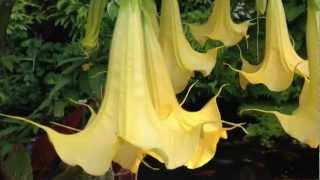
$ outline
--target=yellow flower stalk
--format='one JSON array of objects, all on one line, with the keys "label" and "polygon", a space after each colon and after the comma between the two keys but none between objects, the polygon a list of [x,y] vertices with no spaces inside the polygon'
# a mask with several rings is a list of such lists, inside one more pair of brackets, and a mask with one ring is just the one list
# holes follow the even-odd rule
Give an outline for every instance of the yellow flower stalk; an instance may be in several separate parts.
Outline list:
[{"label": "yellow flower stalk", "polygon": [[223,128],[219,111],[216,101],[219,93],[206,104],[200,111],[194,112],[185,111],[177,101],[170,77],[154,25],[155,13],[146,7],[143,0],[122,0],[112,42],[109,61],[108,77],[105,89],[105,95],[98,113],[92,112],[89,122],[83,130],[75,134],[69,135],[61,134],[50,128],[21,117],[4,115],[3,116],[20,120],[34,125],[45,131],[61,159],[69,165],[79,165],[88,173],[94,175],[102,175],[109,169],[112,159],[133,171],[137,171],[138,166],[145,154],[149,154],[165,164],[170,169],[185,165],[190,168],[197,168],[208,162],[214,155],[218,141],[221,137],[226,138],[227,128]]},{"label": "yellow flower stalk", "polygon": [[85,51],[89,51],[97,47],[99,34],[102,21],[104,15],[105,7],[107,3],[107,0],[91,0],[88,12],[87,18],[87,22],[85,26],[85,36],[81,43],[81,44]]},{"label": "yellow flower stalk", "polygon": [[191,30],[195,38],[203,45],[208,39],[217,40],[221,41],[226,47],[235,45],[244,38],[247,38],[247,32],[249,25],[249,20],[239,24],[234,23],[232,19],[231,14],[230,0],[215,0],[213,6],[213,11],[206,24],[198,25],[192,25]]},{"label": "yellow flower stalk", "polygon": [[256,0],[256,8],[258,13],[262,15],[265,14],[266,9],[267,5],[267,0]]},{"label": "yellow flower stalk", "polygon": [[178,93],[185,89],[186,86],[191,77],[194,75],[194,71],[201,71],[205,76],[209,75],[216,63],[217,49],[210,50],[208,53],[201,53],[196,51],[192,48],[185,35],[182,26],[180,14],[179,5],[177,0],[163,0],[162,3],[160,21],[160,42],[165,56],[165,60],[170,73],[174,88],[176,93]]},{"label": "yellow flower stalk", "polygon": [[308,9],[307,32],[307,49],[309,62],[310,74],[310,80],[305,77],[305,83],[299,99],[299,105],[298,109],[294,111],[292,115],[283,114],[278,112],[270,112],[259,110],[260,111],[275,114],[283,128],[289,135],[295,138],[301,142],[306,144],[313,148],[319,147],[320,141],[320,93],[319,95],[320,89],[320,30],[319,26],[320,22],[320,12],[316,10],[316,6],[313,6],[311,2],[313,0],[308,0]]},{"label": "yellow flower stalk", "polygon": [[290,41],[283,4],[281,0],[269,0],[267,13],[266,32],[266,44],[265,55],[262,64],[256,65],[258,66],[251,65],[247,62],[243,61],[242,71],[231,68],[240,73],[240,78],[243,78],[241,86],[245,88],[248,83],[255,84],[259,84],[261,83],[267,86],[270,90],[275,91],[282,91],[288,88],[291,84],[293,80],[294,74],[296,72],[301,75],[305,76],[309,76],[308,63],[297,55]]}]

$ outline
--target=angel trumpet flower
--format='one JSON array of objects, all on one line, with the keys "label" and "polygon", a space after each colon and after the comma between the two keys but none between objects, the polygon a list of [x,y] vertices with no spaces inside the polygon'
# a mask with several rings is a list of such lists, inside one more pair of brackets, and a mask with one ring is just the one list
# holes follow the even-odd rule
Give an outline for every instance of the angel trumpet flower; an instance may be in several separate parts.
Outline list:
[{"label": "angel trumpet flower", "polygon": [[217,40],[221,41],[225,46],[232,46],[236,44],[240,41],[245,37],[246,38],[249,25],[249,20],[239,24],[234,23],[231,17],[230,0],[215,0],[214,4],[213,11],[206,24],[200,25],[192,25],[191,30],[195,38],[203,45],[208,39]]},{"label": "angel trumpet flower", "polygon": [[[248,83],[255,84],[259,84],[261,83],[267,86],[270,90],[275,91],[282,91],[288,88],[292,83],[295,71],[299,74],[303,76],[309,76],[309,70],[307,61],[300,58],[295,51],[290,41],[283,4],[281,0],[269,0],[268,5],[267,15],[266,30],[266,45],[265,56],[262,63],[256,66],[250,64],[243,59],[243,66],[241,71],[233,68],[232,69],[240,73],[240,78],[243,78],[241,85],[244,89]],[[269,77],[271,74],[274,78]],[[300,65],[297,67],[298,63]]]},{"label": "angel trumpet flower", "polygon": [[178,2],[177,0],[163,0],[162,4],[160,22],[160,42],[165,56],[165,60],[168,68],[171,75],[172,82],[176,93],[181,92],[186,86],[191,77],[194,75],[194,71],[201,71],[205,76],[209,75],[216,63],[217,49],[210,50],[208,53],[201,53],[194,50],[189,43],[185,36],[182,25],[181,20]]},{"label": "angel trumpet flower", "polygon": [[320,141],[320,76],[320,26],[319,28],[320,20],[320,12],[316,10],[316,6],[313,6],[311,2],[313,0],[308,0],[308,9],[307,32],[307,48],[309,61],[310,75],[310,81],[305,77],[305,82],[299,101],[299,105],[298,109],[294,111],[292,115],[282,114],[282,113],[271,111],[273,112],[258,110],[256,111],[260,111],[274,114],[278,119],[280,123],[284,129],[288,134],[311,147],[315,148],[319,147]]},{"label": "angel trumpet flower", "polygon": [[107,171],[112,160],[136,170],[143,155],[148,154],[163,162],[170,169],[185,165],[190,168],[196,168],[208,162],[214,155],[218,141],[221,137],[226,138],[227,129],[222,127],[222,123],[216,101],[217,95],[208,102],[199,112],[188,112],[182,109],[175,96],[169,73],[166,66],[157,34],[154,28],[153,20],[156,16],[142,0],[122,0],[112,42],[110,56],[107,82],[103,102],[97,115],[93,112],[88,124],[82,131],[72,135],[60,134],[52,129],[21,117],[4,115],[4,116],[24,121],[34,125],[45,131],[61,159],[69,165],[79,165],[88,173],[94,175],[102,175]]},{"label": "angel trumpet flower", "polygon": [[[122,58],[126,65],[136,70],[131,72],[129,67],[125,73],[127,74],[130,93],[133,99],[126,102],[132,109],[128,115],[133,118],[131,121],[123,121],[119,122],[119,136],[165,164],[167,168],[171,169],[185,165],[192,169],[201,166],[212,158],[216,149],[216,145],[220,137],[226,137],[226,129],[222,128],[222,124],[219,111],[216,102],[217,96],[210,100],[204,108],[197,112],[188,112],[181,108],[180,104],[177,102],[160,44],[158,38],[157,32],[154,27],[154,20],[157,15],[144,6],[142,1],[136,1],[142,3],[137,5],[130,1],[131,9],[140,8],[141,10],[135,10],[136,16],[132,11],[130,17],[135,18],[135,23],[129,26],[137,30],[135,34],[131,34],[137,38],[127,41],[127,57]],[[142,127],[143,131],[136,131]],[[119,57],[117,61],[122,61]],[[207,141],[209,137],[211,141]]]},{"label": "angel trumpet flower", "polygon": [[87,22],[85,26],[85,30],[86,30],[84,39],[82,40],[81,44],[85,51],[89,51],[97,47],[97,45],[100,29],[102,21],[104,14],[105,7],[107,2],[107,0],[91,0],[90,4],[87,18]]}]

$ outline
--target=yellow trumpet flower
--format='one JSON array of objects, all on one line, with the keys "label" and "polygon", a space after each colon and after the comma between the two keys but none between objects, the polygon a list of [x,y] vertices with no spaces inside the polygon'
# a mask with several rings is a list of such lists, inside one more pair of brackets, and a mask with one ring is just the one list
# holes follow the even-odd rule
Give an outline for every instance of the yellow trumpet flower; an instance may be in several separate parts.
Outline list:
[{"label": "yellow trumpet flower", "polygon": [[163,0],[162,4],[160,22],[160,42],[165,56],[165,60],[170,73],[174,88],[176,93],[181,92],[186,86],[191,77],[194,75],[194,71],[198,71],[202,72],[206,76],[210,74],[216,63],[217,49],[213,49],[206,53],[201,53],[196,51],[192,48],[185,35],[182,26],[179,5],[177,0]]},{"label": "yellow trumpet flower", "polygon": [[[215,133],[219,137],[226,137],[226,130],[222,128],[222,124],[216,103],[216,97],[209,101],[203,109],[197,112],[188,112],[181,108],[180,104],[177,102],[167,67],[164,60],[164,56],[158,39],[157,32],[154,28],[153,20],[156,14],[151,14],[147,11],[137,11],[137,15],[134,28],[141,29],[134,35],[139,39],[128,42],[128,51],[129,57],[135,57],[134,60],[128,61],[129,65],[136,67],[135,74],[130,76],[132,80],[127,83],[133,83],[131,87],[140,86],[135,88],[131,88],[130,93],[136,96],[138,102],[132,101],[128,101],[133,107],[138,108],[139,117],[131,121],[123,122],[125,128],[119,127],[119,136],[165,164],[167,168],[171,169],[185,165],[191,161],[195,168],[210,160],[214,156],[212,145],[217,143],[214,138],[210,143],[210,147],[201,146],[202,138],[201,134]],[[196,149],[201,147],[211,153],[198,155]],[[200,156],[197,163],[193,160],[194,156]],[[143,131],[136,132],[136,130],[143,127]],[[134,112],[130,112],[130,116],[134,116]]]},{"label": "yellow trumpet flower", "polygon": [[[245,79],[241,81],[241,85],[244,89],[248,83],[255,84],[259,84],[261,83],[267,86],[270,90],[275,91],[282,91],[288,88],[292,83],[295,71],[301,75],[305,76],[309,76],[308,63],[304,60],[299,57],[295,51],[290,41],[283,4],[281,0],[269,0],[267,13],[266,32],[266,45],[265,56],[262,63],[256,66],[252,65],[245,61],[243,61],[242,71],[232,68],[232,69],[240,73],[240,78]],[[298,63],[300,65],[297,67]]]},{"label": "yellow trumpet flower", "polygon": [[81,43],[81,44],[85,51],[89,51],[97,47],[98,39],[101,25],[104,14],[105,6],[107,2],[107,0],[91,0],[88,12],[87,18],[87,22],[85,26],[85,36]]},{"label": "yellow trumpet flower", "polygon": [[271,112],[259,110],[255,111],[260,111],[275,114],[285,131],[291,136],[297,139],[301,142],[306,144],[313,148],[319,147],[320,141],[320,93],[319,95],[320,89],[320,30],[319,26],[320,12],[316,12],[316,7],[311,4],[312,0],[308,0],[308,9],[307,32],[307,48],[309,61],[310,75],[310,81],[305,77],[305,83],[299,99],[299,105],[298,109],[294,111],[292,115],[283,114],[278,112],[271,111]]},{"label": "yellow trumpet flower", "polygon": [[69,135],[61,134],[50,128],[21,117],[5,115],[4,116],[27,122],[40,128],[46,132],[60,158],[69,165],[79,165],[88,173],[94,175],[102,175],[109,169],[112,159],[133,171],[137,171],[138,166],[144,155],[149,154],[165,164],[170,169],[185,165],[190,168],[196,168],[208,162],[214,155],[220,137],[225,138],[227,129],[222,127],[222,122],[216,100],[219,93],[206,104],[200,111],[194,112],[185,111],[177,101],[163,56],[157,33],[154,29],[154,22],[155,14],[146,7],[143,0],[122,0],[111,46],[108,75],[104,98],[97,114],[89,107],[92,112],[89,122],[83,130],[75,134]]},{"label": "yellow trumpet flower", "polygon": [[192,25],[191,30],[195,38],[203,45],[208,39],[217,40],[221,41],[225,46],[232,46],[236,44],[243,39],[247,37],[247,32],[249,25],[249,20],[239,24],[234,23],[231,16],[230,0],[215,0],[213,8],[213,11],[206,24],[200,25]]}]

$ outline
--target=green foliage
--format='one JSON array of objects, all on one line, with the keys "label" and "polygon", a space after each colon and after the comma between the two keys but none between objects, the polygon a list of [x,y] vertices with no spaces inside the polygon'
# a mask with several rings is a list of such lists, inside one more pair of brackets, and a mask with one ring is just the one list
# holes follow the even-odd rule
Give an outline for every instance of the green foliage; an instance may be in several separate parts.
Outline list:
[{"label": "green foliage", "polygon": [[[17,114],[28,116],[33,119],[48,119],[44,117],[51,117],[51,119],[61,120],[72,106],[75,106],[70,102],[70,98],[75,100],[82,99],[86,100],[91,99],[100,100],[102,95],[101,90],[105,80],[107,54],[109,49],[113,29],[114,19],[106,17],[103,23],[101,35],[101,40],[99,48],[89,59],[83,55],[79,42],[65,44],[48,42],[40,39],[34,39],[24,36],[17,38],[12,37],[11,46],[15,46],[14,52],[0,56],[0,108],[2,113]],[[11,125],[12,121],[8,120],[9,124],[0,124],[0,135],[3,131],[3,138],[7,140],[3,142],[6,146],[1,146],[0,150],[4,147],[5,151],[11,144],[28,142],[26,140],[33,136],[32,130],[24,125]],[[19,34],[22,32],[17,28],[12,28],[14,34]],[[23,33],[28,34],[32,25],[28,26]],[[23,142],[15,141],[18,139],[25,139]],[[21,136],[17,139],[16,135]]]},{"label": "green foliage", "polygon": [[48,17],[54,20],[56,26],[61,26],[65,29],[69,29],[69,33],[68,35],[74,40],[79,40],[79,38],[84,36],[84,26],[86,21],[86,17],[87,17],[89,1],[87,0],[58,0],[56,5],[53,7],[54,9],[53,13]]},{"label": "green foliage", "polygon": [[302,15],[305,11],[306,6],[305,3],[301,3],[297,1],[289,1],[286,3],[285,10],[287,18],[288,21],[290,22],[294,20],[298,17]]},{"label": "green foliage", "polygon": [[43,16],[43,12],[41,12],[40,7],[39,5],[35,4],[30,0],[17,0],[11,14],[10,23],[7,30],[8,35],[12,38],[27,38],[27,33],[30,29],[33,24],[38,23],[39,23],[45,19],[45,16]]},{"label": "green foliage", "polygon": [[[287,136],[276,117],[274,115],[251,111],[247,111],[242,114],[246,120],[250,119],[247,130],[248,130],[249,134],[244,138],[248,140],[253,139],[258,139],[261,145],[271,148],[280,137],[284,138],[288,138],[288,134]],[[287,114],[291,114],[297,107],[297,105],[292,103],[288,104],[283,104],[276,106],[267,102],[259,102],[261,103],[253,102],[247,102],[238,109],[241,111],[254,108],[269,110],[274,110],[282,112]]]},{"label": "green foliage", "polygon": [[272,115],[264,115],[258,116],[257,114],[256,119],[257,117],[256,122],[252,123],[249,123],[247,130],[249,134],[245,137],[249,139],[253,137],[255,138],[259,138],[260,144],[271,148],[275,142],[276,138],[278,138],[282,136],[286,136],[281,126],[276,118],[271,116]]},{"label": "green foliage", "polygon": [[32,180],[33,178],[32,172],[31,161],[30,157],[28,153],[25,149],[20,147],[21,149],[16,150],[9,153],[7,158],[1,162],[6,165],[1,167],[1,168],[5,175],[8,180],[18,180],[16,179],[23,180]]},{"label": "green foliage", "polygon": [[[86,21],[87,16],[89,8],[89,0],[58,0],[56,4],[52,7],[53,11],[52,12],[49,16],[48,18],[53,20],[56,26],[60,26],[69,31],[68,32],[69,37],[71,37],[73,41],[78,40],[83,37],[84,37],[84,33]],[[118,4],[115,0],[111,0],[108,2],[107,11],[108,13],[105,14],[105,19],[108,18],[114,19],[117,15],[118,8]]]}]

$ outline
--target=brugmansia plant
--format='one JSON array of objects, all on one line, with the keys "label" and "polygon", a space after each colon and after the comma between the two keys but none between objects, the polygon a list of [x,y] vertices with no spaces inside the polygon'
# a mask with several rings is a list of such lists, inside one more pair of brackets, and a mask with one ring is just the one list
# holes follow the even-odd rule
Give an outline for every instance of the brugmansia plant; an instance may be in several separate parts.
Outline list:
[{"label": "brugmansia plant", "polygon": [[[107,82],[104,91],[104,97],[100,108],[97,113],[88,105],[82,104],[91,110],[91,116],[85,128],[71,135],[62,134],[48,127],[28,119],[16,116],[1,114],[3,116],[29,123],[45,131],[59,156],[66,163],[72,166],[79,165],[88,173],[92,175],[102,175],[108,171],[113,160],[133,172],[137,172],[139,165],[147,154],[165,164],[166,168],[171,169],[183,166],[192,169],[201,167],[214,157],[220,138],[227,138],[227,131],[242,125],[225,122],[221,118],[217,103],[217,99],[223,88],[198,111],[192,113],[182,108],[183,103],[178,102],[175,94],[186,88],[188,80],[193,76],[196,70],[208,75],[214,67],[216,62],[217,49],[210,50],[206,53],[197,52],[191,47],[184,34],[177,0],[162,0],[160,23],[157,18],[158,14],[154,0],[121,0],[119,12],[113,36],[109,59]],[[284,115],[277,112],[269,112],[276,115],[287,133],[312,147],[319,146],[319,132],[320,100],[319,96],[320,86],[320,76],[319,42],[319,14],[314,5],[308,4],[307,44],[309,61],[302,60],[296,55],[290,42],[281,0],[269,0],[267,22],[266,52],[263,64],[252,68],[250,73],[246,72],[246,64],[240,73],[245,79],[245,83],[264,83],[272,90],[282,91],[291,84],[294,71],[305,77],[305,84],[300,99],[300,107],[291,115]],[[220,40],[227,46],[233,46],[246,36],[249,21],[237,25],[232,21],[230,13],[230,0],[216,0],[213,12],[206,25],[192,26],[195,37],[202,42],[208,39]],[[92,0],[86,28],[86,38],[81,42],[86,51],[97,47],[97,39],[106,1]],[[279,80],[270,81],[269,73],[278,75]],[[223,124],[232,125],[224,128]]]},{"label": "brugmansia plant", "polygon": [[[242,58],[243,64],[241,70],[232,69],[240,73],[241,83],[241,87],[246,88],[248,83],[255,84],[263,84],[273,91],[282,91],[287,89],[292,83],[295,72],[299,73],[300,75],[308,77],[309,76],[308,63],[304,60],[299,57],[295,51],[291,43],[286,22],[286,19],[282,1],[276,0],[269,0],[266,21],[266,34],[265,55],[262,64],[257,65],[253,65],[249,64],[246,60]],[[273,74],[274,78],[270,78],[269,74]]]},{"label": "brugmansia plant", "polygon": [[46,131],[58,154],[64,162],[70,165],[79,165],[88,173],[94,175],[103,175],[109,168],[112,160],[133,171],[137,171],[137,166],[145,154],[152,156],[165,164],[167,168],[172,169],[185,165],[189,168],[197,168],[208,162],[214,155],[219,138],[227,138],[226,131],[230,128],[223,128],[219,110],[215,101],[219,93],[213,98],[198,112],[189,112],[183,109],[177,100],[159,41],[158,34],[159,30],[155,22],[156,14],[154,1],[130,0],[122,0],[112,42],[109,63],[107,84],[105,88],[105,96],[99,111],[96,115],[92,110],[92,115],[85,129],[73,135],[65,135],[27,119],[13,116],[6,116],[30,123]]}]

